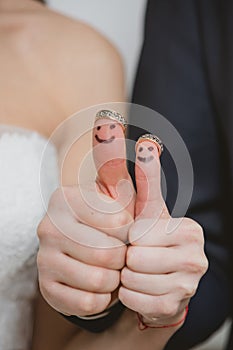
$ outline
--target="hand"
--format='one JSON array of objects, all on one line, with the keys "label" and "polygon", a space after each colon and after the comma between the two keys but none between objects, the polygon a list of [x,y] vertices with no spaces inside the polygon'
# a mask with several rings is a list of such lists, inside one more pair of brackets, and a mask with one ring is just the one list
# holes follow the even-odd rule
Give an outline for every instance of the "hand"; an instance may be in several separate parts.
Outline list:
[{"label": "hand", "polygon": [[[160,163],[157,147],[150,141],[144,141],[137,146],[136,163],[136,182],[137,186],[136,209],[136,216],[135,223],[130,227],[129,238],[130,245],[127,250],[126,264],[121,273],[121,280],[122,286],[119,291],[119,299],[129,308],[142,315],[144,323],[153,326],[175,324],[183,318],[184,310],[190,299],[195,293],[200,279],[207,269],[208,264],[204,252],[204,240],[201,226],[194,221],[188,218],[177,219],[171,218],[162,197],[160,186]],[[150,161],[141,162],[142,157],[149,159],[150,155]]]},{"label": "hand", "polygon": [[[47,215],[42,221],[38,229],[38,234],[40,241],[40,247],[38,255],[38,266],[40,290],[47,302],[55,309],[65,314],[82,316],[101,312],[107,307],[111,300],[111,293],[118,287],[120,280],[120,271],[125,264],[126,246],[124,242],[127,240],[129,226],[132,222],[134,207],[134,189],[126,167],[125,154],[125,142],[122,128],[118,123],[99,119],[96,123],[93,133],[94,157],[98,172],[97,182],[87,186],[67,187],[57,190],[53,195],[50,201]],[[110,145],[104,142],[98,142],[97,133],[100,140],[108,139],[110,134],[116,136],[116,140]]]}]

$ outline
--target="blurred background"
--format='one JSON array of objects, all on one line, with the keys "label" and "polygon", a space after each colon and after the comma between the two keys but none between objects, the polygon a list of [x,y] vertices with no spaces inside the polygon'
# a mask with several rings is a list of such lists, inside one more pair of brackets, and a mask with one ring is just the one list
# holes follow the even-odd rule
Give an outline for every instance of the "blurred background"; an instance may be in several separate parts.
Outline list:
[{"label": "blurred background", "polygon": [[86,22],[95,28],[113,42],[124,59],[128,92],[129,96],[131,95],[133,83],[140,51],[143,37],[143,28],[144,16],[146,5],[146,0],[96,0],[48,0],[47,2],[50,7],[63,13]]},{"label": "blurred background", "polygon": [[[143,38],[144,18],[146,7],[146,0],[87,0],[48,0],[47,2],[50,7],[62,13],[85,22],[95,28],[110,40],[116,47],[121,54],[123,58],[125,69],[128,98],[130,99],[131,95]],[[224,350],[230,326],[230,321],[226,321],[223,327],[206,342],[192,350]]]}]

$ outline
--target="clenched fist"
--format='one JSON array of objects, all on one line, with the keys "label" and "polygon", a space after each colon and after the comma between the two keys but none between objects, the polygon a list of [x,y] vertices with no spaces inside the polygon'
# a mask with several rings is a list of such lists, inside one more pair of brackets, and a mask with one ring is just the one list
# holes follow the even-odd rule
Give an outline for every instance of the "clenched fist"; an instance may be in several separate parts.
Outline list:
[{"label": "clenched fist", "polygon": [[137,191],[136,194],[126,164],[124,128],[118,121],[107,118],[101,118],[96,121],[93,131],[93,155],[98,174],[95,183],[85,186],[67,187],[57,190],[51,198],[47,214],[38,229],[40,248],[38,255],[38,264],[40,288],[44,297],[51,306],[64,314],[84,316],[104,311],[113,299],[113,291],[125,306],[139,314],[143,323],[152,327],[175,324],[184,318],[185,309],[196,290],[199,282],[208,265],[204,252],[204,242],[202,229],[197,223],[188,218],[176,219],[171,217],[161,194],[159,148],[152,140],[146,138],[137,143],[135,169]]},{"label": "clenched fist", "polygon": [[188,218],[175,219],[171,217],[161,194],[160,181],[160,165],[158,149],[149,139],[137,144],[136,153],[136,177],[137,193],[135,207],[135,221],[129,231],[129,239],[130,245],[127,250],[126,259],[126,266],[122,269],[121,276],[122,286],[119,291],[119,297],[123,304],[142,315],[142,322],[153,327],[174,324],[184,319],[185,309],[189,302],[190,298],[194,295],[201,277],[206,272],[208,263],[204,253],[204,240],[201,226],[194,221]]}]

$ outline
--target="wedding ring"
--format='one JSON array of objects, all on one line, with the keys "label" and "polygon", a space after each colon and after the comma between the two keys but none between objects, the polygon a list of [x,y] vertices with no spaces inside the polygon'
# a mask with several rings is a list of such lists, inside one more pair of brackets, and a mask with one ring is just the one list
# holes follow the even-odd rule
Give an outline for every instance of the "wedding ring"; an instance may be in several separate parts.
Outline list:
[{"label": "wedding ring", "polygon": [[104,119],[110,119],[118,122],[122,127],[125,133],[125,131],[127,126],[127,122],[125,118],[119,113],[116,112],[112,110],[99,110],[96,115],[95,120]]},{"label": "wedding ring", "polygon": [[147,141],[152,141],[156,146],[158,150],[159,154],[160,157],[162,153],[164,148],[162,141],[155,135],[147,133],[148,134],[145,134],[139,137],[139,138],[136,145],[139,146],[137,145],[144,141],[149,140]]}]

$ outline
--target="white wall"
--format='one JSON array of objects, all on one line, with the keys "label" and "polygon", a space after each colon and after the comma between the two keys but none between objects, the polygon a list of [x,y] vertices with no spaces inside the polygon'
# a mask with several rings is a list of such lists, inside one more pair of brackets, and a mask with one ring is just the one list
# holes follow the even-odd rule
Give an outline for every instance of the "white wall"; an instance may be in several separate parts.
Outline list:
[{"label": "white wall", "polygon": [[121,53],[125,63],[127,84],[129,93],[129,96],[131,94],[134,77],[142,41],[144,16],[146,0],[65,0],[48,0],[49,6],[68,15],[85,21],[95,27],[113,42]]}]

